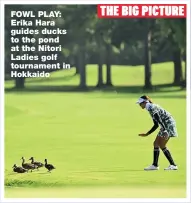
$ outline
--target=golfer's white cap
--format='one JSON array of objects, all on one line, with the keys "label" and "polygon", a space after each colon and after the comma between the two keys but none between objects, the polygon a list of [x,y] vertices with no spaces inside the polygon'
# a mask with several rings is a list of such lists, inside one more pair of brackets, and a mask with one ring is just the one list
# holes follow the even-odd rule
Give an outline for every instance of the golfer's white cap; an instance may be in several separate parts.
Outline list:
[{"label": "golfer's white cap", "polygon": [[143,102],[147,102],[149,101],[140,97],[136,103],[137,104],[139,104]]}]

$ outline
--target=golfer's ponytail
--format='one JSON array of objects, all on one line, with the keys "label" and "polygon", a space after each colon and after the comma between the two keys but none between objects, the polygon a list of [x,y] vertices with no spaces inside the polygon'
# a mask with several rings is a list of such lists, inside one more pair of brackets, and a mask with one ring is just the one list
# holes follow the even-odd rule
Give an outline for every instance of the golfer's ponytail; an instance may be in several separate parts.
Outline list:
[{"label": "golfer's ponytail", "polygon": [[141,98],[149,101],[149,103],[153,103],[149,96],[144,95],[142,96],[141,97]]},{"label": "golfer's ponytail", "polygon": [[149,102],[149,103],[153,103],[151,99],[149,98],[151,97],[146,96],[146,97]]}]

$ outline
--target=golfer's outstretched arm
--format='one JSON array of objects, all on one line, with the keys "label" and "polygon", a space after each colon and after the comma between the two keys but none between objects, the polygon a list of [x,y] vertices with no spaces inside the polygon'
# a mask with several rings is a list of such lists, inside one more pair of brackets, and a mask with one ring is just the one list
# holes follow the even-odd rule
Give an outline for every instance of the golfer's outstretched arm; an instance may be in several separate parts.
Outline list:
[{"label": "golfer's outstretched arm", "polygon": [[157,121],[153,120],[154,124],[153,127],[145,134],[149,135],[155,131],[158,127],[159,126]]}]

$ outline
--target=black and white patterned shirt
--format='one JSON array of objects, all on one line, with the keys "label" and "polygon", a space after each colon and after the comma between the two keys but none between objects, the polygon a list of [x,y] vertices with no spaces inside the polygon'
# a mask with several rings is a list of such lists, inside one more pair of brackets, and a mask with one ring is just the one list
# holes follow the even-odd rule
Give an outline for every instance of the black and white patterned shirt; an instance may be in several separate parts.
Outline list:
[{"label": "black and white patterned shirt", "polygon": [[171,114],[167,111],[158,105],[157,104],[147,103],[146,106],[146,108],[151,116],[153,120],[154,124],[154,125],[148,133],[147,133],[148,135],[155,131],[158,127],[159,125],[160,127],[163,131],[166,131],[165,122],[167,120],[171,118]]}]

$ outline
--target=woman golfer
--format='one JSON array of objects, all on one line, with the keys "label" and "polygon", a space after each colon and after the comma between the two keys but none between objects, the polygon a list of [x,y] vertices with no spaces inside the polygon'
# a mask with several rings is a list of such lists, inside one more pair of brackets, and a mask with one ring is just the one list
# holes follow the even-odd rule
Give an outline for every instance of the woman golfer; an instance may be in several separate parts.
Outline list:
[{"label": "woman golfer", "polygon": [[152,133],[160,126],[160,130],[153,144],[154,144],[153,163],[152,165],[144,169],[145,170],[157,170],[159,169],[158,164],[159,154],[161,149],[168,160],[170,164],[169,167],[164,169],[165,170],[177,170],[178,168],[174,161],[170,152],[167,148],[166,146],[168,141],[169,141],[170,137],[176,137],[178,136],[175,121],[169,112],[168,112],[158,105],[152,103],[151,99],[147,96],[144,96],[146,95],[140,97],[136,103],[138,103],[142,109],[146,109],[148,111],[152,118],[154,123],[153,127],[146,133],[144,133],[138,135],[144,137],[149,135]]}]

